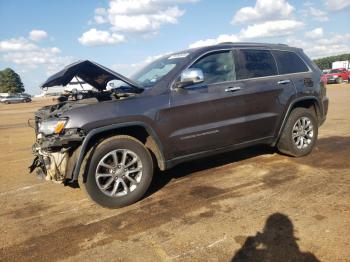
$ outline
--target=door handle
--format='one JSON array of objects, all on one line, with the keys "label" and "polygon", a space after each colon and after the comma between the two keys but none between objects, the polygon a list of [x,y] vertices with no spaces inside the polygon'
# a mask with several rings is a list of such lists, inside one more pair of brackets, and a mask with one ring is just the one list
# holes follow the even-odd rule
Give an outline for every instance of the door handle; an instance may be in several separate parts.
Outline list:
[{"label": "door handle", "polygon": [[280,85],[281,84],[287,84],[291,82],[288,78],[287,80],[281,80],[276,83]]},{"label": "door handle", "polygon": [[225,92],[233,92],[241,90],[243,88],[236,86],[238,87],[230,87],[225,89]]}]

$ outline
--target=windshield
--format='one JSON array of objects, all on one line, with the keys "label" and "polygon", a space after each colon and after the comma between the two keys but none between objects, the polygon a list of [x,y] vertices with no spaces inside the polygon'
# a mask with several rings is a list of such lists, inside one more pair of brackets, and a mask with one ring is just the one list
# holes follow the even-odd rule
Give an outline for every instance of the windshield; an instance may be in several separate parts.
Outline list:
[{"label": "windshield", "polygon": [[343,71],[339,69],[334,69],[329,72],[331,73],[340,73]]},{"label": "windshield", "polygon": [[184,58],[189,54],[187,53],[185,54],[180,54],[163,57],[150,63],[130,77],[133,80],[145,88],[154,86],[159,80],[169,74],[182,60]]}]

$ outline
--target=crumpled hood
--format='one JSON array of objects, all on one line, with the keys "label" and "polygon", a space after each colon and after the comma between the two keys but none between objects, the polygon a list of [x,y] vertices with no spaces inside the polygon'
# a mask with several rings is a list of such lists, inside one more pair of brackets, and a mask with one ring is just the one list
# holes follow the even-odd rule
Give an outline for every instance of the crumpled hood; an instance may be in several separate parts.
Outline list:
[{"label": "crumpled hood", "polygon": [[42,88],[62,85],[63,86],[67,85],[71,81],[73,77],[77,76],[90,85],[97,89],[101,91],[106,89],[107,83],[112,80],[120,80],[137,89],[143,89],[137,83],[130,79],[99,64],[88,60],[83,61],[79,61],[75,63],[71,64],[67,66],[62,70],[53,75],[46,80],[41,86]]}]

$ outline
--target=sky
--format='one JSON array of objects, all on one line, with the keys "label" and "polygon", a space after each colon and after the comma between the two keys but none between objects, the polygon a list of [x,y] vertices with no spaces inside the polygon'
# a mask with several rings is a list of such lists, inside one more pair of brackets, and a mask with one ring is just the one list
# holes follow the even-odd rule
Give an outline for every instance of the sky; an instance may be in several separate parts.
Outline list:
[{"label": "sky", "polygon": [[216,44],[222,42],[255,42],[282,43],[302,48],[312,58],[317,58],[350,52],[350,0],[194,0],[55,0],[0,0],[0,70],[9,67],[15,70],[21,77],[27,92],[34,94],[40,94],[40,85],[47,77],[73,62],[84,59],[93,60],[120,73],[128,75],[156,58],[168,53],[199,46]]}]

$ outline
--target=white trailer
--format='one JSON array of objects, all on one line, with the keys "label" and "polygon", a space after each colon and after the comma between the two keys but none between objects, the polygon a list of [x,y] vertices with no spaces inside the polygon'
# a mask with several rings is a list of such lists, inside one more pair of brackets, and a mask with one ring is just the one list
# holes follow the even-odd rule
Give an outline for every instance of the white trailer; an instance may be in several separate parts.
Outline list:
[{"label": "white trailer", "polygon": [[350,64],[349,60],[345,61],[336,61],[332,63],[332,69],[344,68],[349,70],[350,68]]}]

